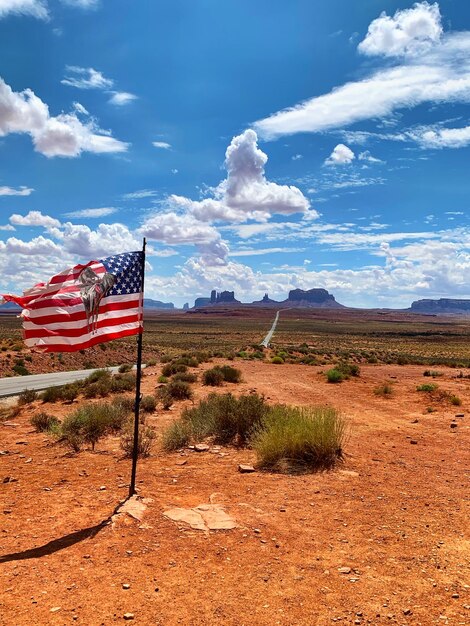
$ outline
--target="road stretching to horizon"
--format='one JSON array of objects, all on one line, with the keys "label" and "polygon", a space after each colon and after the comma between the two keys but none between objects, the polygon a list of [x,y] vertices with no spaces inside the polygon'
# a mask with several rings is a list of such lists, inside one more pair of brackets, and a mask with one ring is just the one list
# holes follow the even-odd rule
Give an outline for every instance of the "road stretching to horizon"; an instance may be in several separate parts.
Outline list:
[{"label": "road stretching to horizon", "polygon": [[261,346],[268,347],[276,328],[279,319],[280,311],[276,311],[276,315],[271,328],[269,332],[268,332],[266,336],[260,344]]}]

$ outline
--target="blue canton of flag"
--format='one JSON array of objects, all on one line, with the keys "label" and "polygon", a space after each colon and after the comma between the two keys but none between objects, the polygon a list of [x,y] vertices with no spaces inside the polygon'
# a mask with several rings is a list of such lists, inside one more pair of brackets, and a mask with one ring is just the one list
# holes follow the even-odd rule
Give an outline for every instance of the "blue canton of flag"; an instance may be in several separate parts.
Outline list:
[{"label": "blue canton of flag", "polygon": [[112,256],[104,259],[100,259],[100,261],[109,273],[113,274],[116,280],[112,288],[107,295],[111,296],[115,296],[139,293],[141,291],[142,273],[142,264],[143,252],[131,252]]}]

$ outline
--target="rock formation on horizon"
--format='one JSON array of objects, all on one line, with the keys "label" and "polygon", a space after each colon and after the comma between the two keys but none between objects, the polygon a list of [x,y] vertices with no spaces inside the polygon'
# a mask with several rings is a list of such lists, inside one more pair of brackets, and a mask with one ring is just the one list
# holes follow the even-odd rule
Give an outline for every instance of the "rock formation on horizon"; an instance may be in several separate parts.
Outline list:
[{"label": "rock formation on horizon", "polygon": [[344,306],[336,301],[333,295],[326,290],[321,288],[314,288],[309,290],[295,289],[290,291],[287,299],[283,304],[289,303],[298,306],[330,308],[344,308]]},{"label": "rock formation on horizon", "polygon": [[447,314],[451,313],[456,314],[465,314],[470,315],[470,299],[460,299],[442,298],[440,299],[422,299],[412,302],[410,309],[412,312],[432,314]]}]

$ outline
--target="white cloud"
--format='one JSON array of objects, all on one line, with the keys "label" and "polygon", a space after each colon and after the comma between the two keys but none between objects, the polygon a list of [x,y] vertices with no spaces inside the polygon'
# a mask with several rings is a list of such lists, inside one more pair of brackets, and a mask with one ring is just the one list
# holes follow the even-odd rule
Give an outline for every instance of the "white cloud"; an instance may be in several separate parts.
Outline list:
[{"label": "white cloud", "polygon": [[61,240],[61,245],[64,251],[79,258],[98,258],[120,253],[126,250],[133,250],[140,249],[142,244],[141,240],[134,235],[125,225],[119,223],[109,224],[100,224],[94,231],[85,225],[74,224],[67,222],[58,229],[50,231],[53,236]]},{"label": "white cloud", "polygon": [[16,230],[11,224],[8,224],[4,225],[0,225],[0,231],[14,231]]},{"label": "white cloud", "polygon": [[25,186],[21,186],[17,189],[7,186],[0,186],[0,196],[29,196],[34,190],[33,188],[29,188]]},{"label": "white cloud", "polygon": [[98,5],[99,1],[100,0],[61,0],[63,3],[71,6],[85,9],[92,8]]},{"label": "white cloud", "polygon": [[151,190],[143,189],[145,190],[141,190],[134,192],[128,193],[123,196],[123,198],[128,199],[140,199],[149,197],[153,197],[157,195],[157,191],[155,190]]},{"label": "white cloud", "polygon": [[164,258],[179,255],[178,251],[174,249],[167,248],[165,249],[157,250],[152,253],[152,256]]},{"label": "white cloud", "polygon": [[[431,38],[427,40],[432,46],[424,52],[420,48],[423,39],[416,35],[415,39],[418,44],[414,49],[414,54],[399,58],[395,66],[378,70],[362,80],[348,83],[334,89],[329,93],[312,98],[293,107],[276,113],[255,123],[254,127],[263,138],[270,139],[300,132],[319,132],[330,129],[343,127],[362,120],[389,116],[401,108],[409,108],[426,103],[436,104],[461,102],[466,103],[470,101],[470,32],[444,33],[438,42]],[[422,32],[416,25],[416,33],[427,32],[425,27]],[[409,41],[404,50],[412,47]],[[383,44],[381,50],[385,49]]]},{"label": "white cloud", "polygon": [[203,255],[204,261],[207,265],[223,264],[228,253],[228,247],[222,240],[220,234],[213,226],[202,223],[190,214],[179,215],[173,212],[155,214],[147,219],[139,230],[139,233],[153,240],[161,241],[169,245],[195,245]]},{"label": "white cloud", "polygon": [[62,84],[74,87],[80,89],[108,89],[112,87],[115,82],[111,79],[105,78],[103,73],[92,68],[85,68],[77,66],[66,66],[66,70],[70,75],[61,80]]},{"label": "white cloud", "polygon": [[296,154],[291,157],[293,161],[298,160],[299,160],[303,158],[303,155],[299,154]]},{"label": "white cloud", "polygon": [[270,254],[279,253],[288,253],[301,252],[305,251],[305,248],[296,248],[288,247],[286,248],[279,247],[275,248],[246,249],[230,251],[229,256],[232,257],[255,256]]},{"label": "white cloud", "polygon": [[43,215],[40,211],[30,211],[24,216],[17,214],[12,214],[9,219],[10,223],[19,226],[35,226],[47,228],[47,229],[60,227],[61,224],[59,220],[47,215]]},{"label": "white cloud", "polygon": [[0,19],[10,14],[17,14],[28,15],[44,20],[48,19],[48,14],[47,3],[43,0],[0,0]]},{"label": "white cloud", "polygon": [[200,221],[213,221],[220,220],[232,222],[241,222],[250,219],[265,221],[275,214],[288,214],[305,212],[310,206],[309,201],[297,187],[277,184],[267,180],[265,176],[265,165],[268,159],[267,155],[258,148],[256,133],[252,130],[247,130],[240,135],[233,138],[226,151],[225,165],[228,173],[227,178],[212,190],[212,197],[197,202],[181,196],[172,195],[169,199],[173,205],[193,214]]},{"label": "white cloud", "polygon": [[171,148],[171,144],[161,141],[155,141],[151,143],[154,147],[164,149],[169,149]]},{"label": "white cloud", "polygon": [[358,159],[361,161],[366,161],[372,163],[383,163],[383,161],[371,155],[371,153],[367,150],[360,153],[359,152]]},{"label": "white cloud", "polygon": [[354,152],[350,148],[345,145],[340,143],[333,150],[331,154],[325,161],[325,165],[337,165],[350,164],[355,158]]},{"label": "white cloud", "polygon": [[102,217],[116,213],[118,209],[114,207],[104,207],[100,208],[92,208],[84,209],[70,212],[63,214],[67,217],[72,218],[97,218]]},{"label": "white cloud", "polygon": [[16,238],[10,238],[5,242],[0,242],[0,252],[10,255],[16,254],[30,256],[55,255],[60,254],[60,247],[51,240],[47,239],[42,236],[39,236],[28,242],[26,242]]},{"label": "white cloud", "polygon": [[82,152],[105,153],[117,153],[128,150],[128,144],[113,138],[110,134],[98,127],[93,120],[83,124],[75,113],[63,114],[51,118],[47,105],[29,88],[21,92],[15,92],[0,77],[0,137],[13,133],[28,133],[31,137],[36,150],[48,157],[60,156],[65,157],[78,157]]},{"label": "white cloud", "polygon": [[139,98],[132,93],[126,92],[113,92],[113,96],[109,99],[109,103],[118,106],[123,106]]},{"label": "white cloud", "polygon": [[408,137],[415,140],[422,148],[461,148],[470,145],[470,126],[459,128],[428,127],[418,128],[407,133]]},{"label": "white cloud", "polygon": [[431,46],[439,41],[442,34],[441,18],[438,3],[419,2],[415,4],[411,9],[397,10],[394,16],[390,17],[384,12],[370,24],[365,38],[358,46],[358,50],[366,55],[382,55],[390,57],[408,54],[414,54],[426,52]]}]

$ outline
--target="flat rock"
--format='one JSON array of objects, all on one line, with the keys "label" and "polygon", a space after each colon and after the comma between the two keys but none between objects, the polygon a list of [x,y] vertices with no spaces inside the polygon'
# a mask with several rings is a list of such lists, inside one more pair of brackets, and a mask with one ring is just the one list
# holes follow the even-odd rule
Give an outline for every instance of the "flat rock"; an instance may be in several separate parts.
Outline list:
[{"label": "flat rock", "polygon": [[225,512],[221,506],[216,504],[202,504],[193,508],[185,508],[177,507],[164,511],[163,515],[173,521],[186,523],[192,528],[196,530],[201,530],[207,532],[210,530],[230,530],[236,528],[237,524],[233,518]]},{"label": "flat rock", "polygon": [[256,471],[254,467],[250,465],[243,464],[239,464],[238,467],[238,471],[241,473],[252,473]]},{"label": "flat rock", "polygon": [[342,574],[349,574],[351,572],[351,568],[349,567],[340,567],[339,569],[338,567],[338,572]]},{"label": "flat rock", "polygon": [[194,450],[197,452],[204,452],[209,451],[210,447],[209,445],[205,444],[197,444],[194,446]]}]

